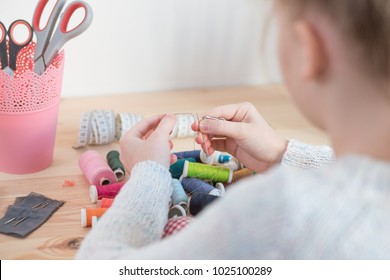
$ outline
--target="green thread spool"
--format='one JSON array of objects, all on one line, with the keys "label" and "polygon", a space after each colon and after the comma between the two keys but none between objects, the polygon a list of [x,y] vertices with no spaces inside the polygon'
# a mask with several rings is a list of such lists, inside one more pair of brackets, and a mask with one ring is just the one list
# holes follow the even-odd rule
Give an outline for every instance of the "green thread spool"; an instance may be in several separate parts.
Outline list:
[{"label": "green thread spool", "polygon": [[183,171],[183,177],[187,177],[196,178],[204,180],[210,180],[214,182],[229,183],[232,181],[233,171],[227,168],[222,167],[218,166],[212,166],[204,164],[185,161]]},{"label": "green thread spool", "polygon": [[197,161],[193,158],[187,158],[185,159],[178,159],[175,163],[170,166],[169,170],[172,176],[172,178],[178,179],[182,176],[184,167],[185,161],[194,162],[196,162]]},{"label": "green thread spool", "polygon": [[107,155],[107,160],[108,164],[113,171],[119,181],[122,181],[125,177],[125,173],[126,175],[125,169],[119,158],[120,155],[118,151],[112,150],[114,151],[110,151]]}]

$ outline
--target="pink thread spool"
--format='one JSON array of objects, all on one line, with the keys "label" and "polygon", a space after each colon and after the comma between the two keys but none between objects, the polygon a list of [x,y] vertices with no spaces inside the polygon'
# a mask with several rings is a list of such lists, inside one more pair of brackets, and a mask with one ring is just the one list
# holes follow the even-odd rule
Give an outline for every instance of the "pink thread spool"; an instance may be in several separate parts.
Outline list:
[{"label": "pink thread spool", "polygon": [[37,172],[49,167],[53,161],[58,112],[60,103],[64,65],[64,53],[62,52],[57,56],[55,60],[46,70],[43,75],[38,75],[33,72],[33,53],[35,46],[33,43],[22,49],[18,56],[17,68],[14,78],[0,69],[0,172],[16,174],[24,174]]},{"label": "pink thread spool", "polygon": [[91,202],[95,203],[99,200],[105,198],[115,198],[123,186],[125,182],[120,182],[112,184],[101,186],[90,185],[90,196]]},{"label": "pink thread spool", "polygon": [[79,166],[83,173],[86,178],[91,185],[100,186],[107,185],[112,183],[117,182],[117,178],[115,174],[111,169],[105,159],[97,152],[93,150],[90,150],[85,152],[80,156],[79,161]]}]

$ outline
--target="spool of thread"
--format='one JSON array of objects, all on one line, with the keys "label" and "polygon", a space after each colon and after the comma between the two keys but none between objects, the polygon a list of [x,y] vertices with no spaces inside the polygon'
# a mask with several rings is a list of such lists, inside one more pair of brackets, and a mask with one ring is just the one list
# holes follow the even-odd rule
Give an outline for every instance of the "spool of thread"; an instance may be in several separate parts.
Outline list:
[{"label": "spool of thread", "polygon": [[220,197],[218,196],[216,196],[205,193],[194,193],[196,194],[192,195],[189,201],[189,212],[194,216],[198,214],[200,212],[207,206],[209,205],[214,201]]},{"label": "spool of thread", "polygon": [[215,186],[215,188],[219,190],[220,192],[220,196],[223,197],[227,194],[226,193],[224,185],[221,183],[217,183]]},{"label": "spool of thread", "polygon": [[237,170],[241,169],[241,164],[236,158],[232,157],[230,161],[223,164],[221,165],[223,166],[230,169],[234,171],[239,171]]},{"label": "spool of thread", "polygon": [[182,177],[198,178],[203,180],[207,180],[215,182],[229,183],[232,181],[233,171],[227,168],[218,166],[212,166],[204,164],[196,163],[185,161],[183,171]]},{"label": "spool of thread", "polygon": [[186,211],[182,206],[178,205],[173,205],[169,210],[168,215],[168,219],[175,217],[186,216]]},{"label": "spool of thread", "polygon": [[169,170],[171,174],[172,178],[178,179],[182,176],[185,162],[186,160],[191,162],[195,162],[195,159],[193,158],[187,158],[185,159],[178,159],[175,163],[170,166]]},{"label": "spool of thread", "polygon": [[183,207],[186,211],[188,208],[188,198],[184,189],[182,185],[179,180],[175,179],[172,179],[172,185],[173,189],[172,193],[171,198],[173,205],[179,205]]},{"label": "spool of thread", "polygon": [[95,216],[99,218],[109,209],[107,208],[82,208],[81,211],[81,223],[83,227],[91,227],[92,225],[92,217]]},{"label": "spool of thread", "polygon": [[110,167],[113,171],[116,176],[118,181],[120,181],[124,180],[125,176],[126,173],[125,168],[120,160],[120,155],[118,151],[114,150],[111,150],[107,155],[107,162]]},{"label": "spool of thread", "polygon": [[210,194],[217,196],[220,196],[220,191],[209,184],[197,178],[183,177],[181,181],[183,188],[187,193],[192,194],[200,192]]},{"label": "spool of thread", "polygon": [[243,168],[243,169],[236,171],[233,173],[233,177],[232,182],[235,182],[246,177],[252,176],[255,175],[255,172],[247,168]]},{"label": "spool of thread", "polygon": [[191,223],[193,219],[187,216],[182,216],[180,217],[176,217],[169,219],[164,229],[164,232],[162,238],[167,238],[165,237],[171,236],[179,232]]},{"label": "spool of thread", "polygon": [[195,162],[201,162],[200,156],[201,150],[193,150],[191,151],[187,151],[177,152],[173,153],[177,156],[178,159],[187,159],[191,158],[195,159]]},{"label": "spool of thread", "polygon": [[115,198],[124,184],[124,181],[112,184],[103,186],[99,186],[91,185],[90,188],[90,196],[91,202],[95,203],[99,200],[105,198]]},{"label": "spool of thread", "polygon": [[213,151],[215,152],[213,154],[208,156],[204,151],[200,151],[200,158],[202,163],[212,165],[219,165],[234,170],[232,171],[237,171],[241,166],[238,160],[231,155],[217,151]]},{"label": "spool of thread", "polygon": [[114,199],[112,198],[107,198],[105,197],[101,199],[100,202],[100,208],[110,208],[112,204],[114,201]]},{"label": "spool of thread", "polygon": [[79,162],[79,166],[83,173],[86,178],[91,185],[100,186],[107,185],[112,183],[117,182],[117,178],[103,157],[101,157],[99,153],[93,150],[89,150],[80,155]]},{"label": "spool of thread", "polygon": [[92,219],[92,228],[96,226],[97,223],[100,218],[96,216],[93,216]]}]

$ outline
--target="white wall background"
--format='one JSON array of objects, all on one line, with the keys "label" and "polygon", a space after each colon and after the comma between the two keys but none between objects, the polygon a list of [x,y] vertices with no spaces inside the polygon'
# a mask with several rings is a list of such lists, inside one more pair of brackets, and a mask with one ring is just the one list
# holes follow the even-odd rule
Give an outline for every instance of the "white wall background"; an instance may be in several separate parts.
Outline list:
[{"label": "white wall background", "polygon": [[[272,25],[264,37],[263,30],[271,11],[270,7],[272,0],[86,0],[94,9],[94,19],[92,25],[85,33],[69,42],[65,45],[66,57],[63,96],[101,95],[105,94],[139,92],[186,88],[198,88],[237,85],[248,85],[279,82],[280,77],[277,65],[275,46],[275,31]],[[21,18],[31,21],[37,0],[0,0],[0,20],[7,26],[15,19]],[[55,0],[49,0],[48,9],[54,5]],[[261,52],[261,46],[264,39],[266,47]]]}]

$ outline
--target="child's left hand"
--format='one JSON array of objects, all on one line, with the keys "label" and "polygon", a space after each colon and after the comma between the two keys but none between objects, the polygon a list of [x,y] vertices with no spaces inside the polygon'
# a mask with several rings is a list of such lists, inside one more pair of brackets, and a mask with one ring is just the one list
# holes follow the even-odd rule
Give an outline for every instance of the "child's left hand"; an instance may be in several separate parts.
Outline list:
[{"label": "child's left hand", "polygon": [[154,161],[169,169],[170,164],[174,163],[177,159],[171,152],[173,145],[169,138],[170,134],[173,129],[176,122],[175,116],[171,114],[160,115],[142,121],[138,123],[120,139],[121,156],[121,160],[130,173],[132,169],[137,163],[149,160]]}]

